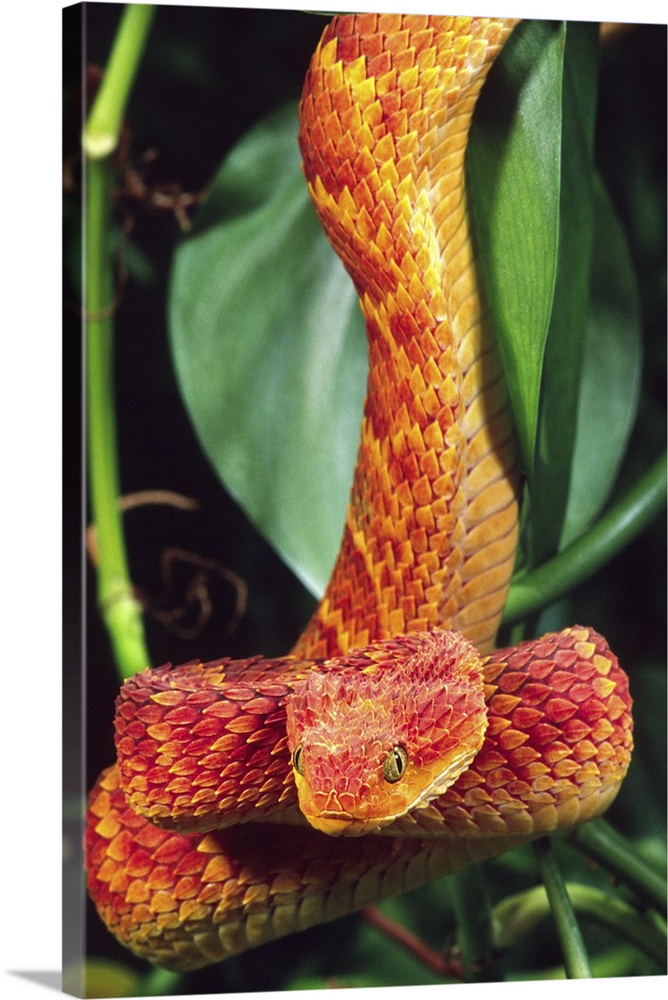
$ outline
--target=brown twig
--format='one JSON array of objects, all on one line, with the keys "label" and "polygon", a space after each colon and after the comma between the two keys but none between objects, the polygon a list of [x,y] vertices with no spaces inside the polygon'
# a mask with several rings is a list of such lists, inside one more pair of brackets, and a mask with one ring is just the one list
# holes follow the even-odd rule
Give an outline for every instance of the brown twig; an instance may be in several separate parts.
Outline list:
[{"label": "brown twig", "polygon": [[448,959],[443,955],[430,947],[416,935],[405,927],[387,916],[376,907],[367,907],[362,912],[366,920],[404,949],[438,977],[444,979],[454,979],[463,982],[465,978],[461,964],[456,960]]},{"label": "brown twig", "polygon": [[[188,583],[182,601],[166,609],[162,601],[135,586],[133,592],[147,613],[167,629],[181,638],[188,639],[199,636],[213,614],[213,607],[209,592],[209,578],[214,574],[231,585],[235,593],[234,611],[227,625],[227,635],[232,634],[246,611],[248,594],[247,584],[233,571],[219,562],[182,548],[172,546],[164,550],[161,558],[162,580],[168,598],[172,598],[178,589],[174,579],[175,568],[179,563],[195,567],[197,571]],[[119,497],[119,506],[124,513],[148,505],[164,505],[188,511],[196,510],[199,506],[198,501],[175,492],[166,490],[144,490]],[[95,525],[89,525],[86,532],[86,549],[92,564],[97,567],[97,551]],[[199,609],[192,625],[183,624],[194,606]]]}]

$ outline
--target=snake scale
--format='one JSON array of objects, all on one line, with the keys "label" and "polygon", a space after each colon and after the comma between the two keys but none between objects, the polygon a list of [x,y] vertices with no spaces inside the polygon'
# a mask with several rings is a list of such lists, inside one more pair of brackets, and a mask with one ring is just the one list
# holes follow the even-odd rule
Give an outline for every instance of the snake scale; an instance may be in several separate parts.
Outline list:
[{"label": "snake scale", "polygon": [[300,142],[306,180],[325,231],[355,283],[369,338],[369,377],[359,451],[341,548],[325,596],[289,656],[274,660],[219,661],[147,670],[126,682],[117,701],[115,726],[118,761],[100,776],[89,797],[85,846],[89,892],[109,930],[135,954],[173,969],[192,969],[344,914],[510,849],[528,839],[587,820],[608,808],[626,772],[632,748],[631,701],[626,677],[605,640],[592,629],[578,626],[506,649],[492,651],[517,547],[519,466],[504,381],[477,284],[464,189],[464,157],[472,112],[487,73],[517,22],[500,19],[365,14],[336,16],[326,29],[309,67],[300,108]]}]

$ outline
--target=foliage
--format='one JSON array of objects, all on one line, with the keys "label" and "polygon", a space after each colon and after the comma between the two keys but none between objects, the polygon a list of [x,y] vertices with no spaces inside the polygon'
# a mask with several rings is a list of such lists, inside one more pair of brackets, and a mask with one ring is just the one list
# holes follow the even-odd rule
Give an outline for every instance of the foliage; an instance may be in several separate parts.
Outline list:
[{"label": "foliage", "polygon": [[[120,493],[159,488],[198,498],[199,514],[167,506],[140,508],[125,517],[130,578],[141,593],[151,662],[285,651],[297,636],[326,580],[338,546],[364,388],[364,335],[350,287],[314,220],[299,173],[295,106],[306,62],[323,26],[321,17],[272,11],[159,8],[126,116],[131,130],[114,163],[117,224],[132,222],[132,234],[119,251],[129,275],[114,320]],[[470,154],[470,188],[481,268],[501,340],[527,476],[519,583],[615,517],[616,504],[658,458],[664,441],[665,221],[665,116],[655,95],[665,93],[665,33],[646,27],[612,40],[599,52],[595,26],[526,22],[513,38],[482,97]],[[656,872],[665,871],[665,617],[662,519],[645,517],[620,555],[609,534],[598,535],[604,568],[571,577],[559,603],[533,607],[527,630],[587,621],[604,632],[629,672],[636,705],[636,752],[631,773],[608,817]],[[531,893],[546,863],[526,849],[383,905],[383,913],[408,928],[437,955],[459,930],[458,948],[467,956],[466,911],[460,904],[476,888],[487,901],[489,978],[548,978],[560,975],[561,951]],[[456,973],[456,963],[436,971],[359,915],[266,947],[260,964],[251,953],[173,983],[178,993],[240,991],[340,984],[395,985],[437,982]],[[198,551],[216,613],[194,637],[166,602],[150,598],[166,584],[158,569],[161,551],[171,545]],[[104,632],[91,620],[89,659],[95,670],[88,783],[112,759],[111,724],[115,671]],[[655,954],[624,942],[623,928],[583,923],[584,946],[595,975],[644,975],[660,971]],[[594,894],[609,891],[607,871],[585,866],[576,842],[556,841],[551,851],[566,882],[588,888],[586,919],[597,912]],[[105,64],[121,10],[97,4],[89,10],[89,50]],[[144,975],[101,929],[91,915],[90,953]],[[190,230],[180,237],[176,219],[206,182],[207,194]],[[625,925],[641,926],[634,892],[622,886],[616,897],[631,908]],[[507,936],[509,898],[530,916]],[[247,586],[245,614],[231,637],[225,627]],[[159,149],[157,161],[139,159],[151,144]],[[164,633],[164,622],[183,626],[177,635]],[[651,480],[660,504],[661,475]]]}]

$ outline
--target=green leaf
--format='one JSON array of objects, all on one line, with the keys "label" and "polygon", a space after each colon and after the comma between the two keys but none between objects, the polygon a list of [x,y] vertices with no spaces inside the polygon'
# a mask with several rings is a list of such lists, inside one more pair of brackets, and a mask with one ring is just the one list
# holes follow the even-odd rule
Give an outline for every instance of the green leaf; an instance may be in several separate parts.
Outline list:
[{"label": "green leaf", "polygon": [[317,595],[323,591],[340,544],[359,435],[367,369],[364,327],[353,286],[325,237],[311,205],[302,174],[296,138],[296,106],[289,106],[259,125],[238,144],[215,179],[192,236],[178,250],[173,267],[169,311],[173,355],[183,397],[204,451],[230,493],[310,590]]},{"label": "green leaf", "polygon": [[596,25],[569,23],[566,28],[563,84],[558,266],[552,310],[545,348],[540,397],[537,441],[530,492],[531,513],[526,548],[529,564],[535,566],[558,551],[570,492],[572,460],[575,443],[585,336],[589,310],[590,274],[594,233],[593,148],[597,88],[598,38]]},{"label": "green leaf", "polygon": [[583,346],[582,375],[578,404],[576,433],[573,447],[570,486],[559,549],[563,550],[584,533],[604,507],[612,492],[637,414],[642,364],[642,347],[640,311],[636,281],[624,234],[608,195],[597,177],[594,190],[595,225],[588,322]]},{"label": "green leaf", "polygon": [[477,247],[477,261],[493,319],[510,394],[521,451],[527,475],[532,478],[544,349],[550,320],[557,269],[561,167],[561,98],[565,25],[531,20],[519,25],[510,38],[483,91],[474,118],[467,155],[470,200]]}]

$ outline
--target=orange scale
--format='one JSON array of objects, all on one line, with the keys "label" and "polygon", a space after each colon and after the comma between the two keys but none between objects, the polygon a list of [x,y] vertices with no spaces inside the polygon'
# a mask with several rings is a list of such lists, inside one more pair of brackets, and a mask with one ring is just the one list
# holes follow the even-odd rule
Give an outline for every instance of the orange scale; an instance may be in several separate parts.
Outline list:
[{"label": "orange scale", "polygon": [[539,760],[527,765],[523,768],[523,775],[525,779],[533,782],[537,778],[550,772],[550,769]]},{"label": "orange scale", "polygon": [[596,654],[593,659],[593,666],[598,673],[603,676],[608,676],[613,666],[613,662],[609,657],[598,654]]},{"label": "orange scale", "polygon": [[187,839],[179,835],[171,835],[155,852],[153,856],[154,861],[161,864],[165,864],[173,867],[179,863],[188,851],[189,844]]},{"label": "orange scale", "polygon": [[184,778],[190,776],[197,770],[198,766],[197,762],[193,757],[187,756],[179,757],[171,764],[169,770],[170,774]]},{"label": "orange scale", "polygon": [[217,701],[220,696],[218,686],[224,681],[225,671],[218,668],[215,672],[209,671],[205,674],[205,680],[214,685],[213,687],[207,686],[193,691],[189,693],[185,703],[201,711],[206,706]]},{"label": "orange scale", "polygon": [[514,798],[509,789],[509,784],[505,784],[493,790],[491,798],[491,804],[498,810],[514,801]]},{"label": "orange scale", "polygon": [[177,904],[168,890],[161,890],[154,893],[149,904],[149,908],[152,914],[162,914],[171,912],[177,908]]},{"label": "orange scale", "polygon": [[120,863],[125,861],[131,856],[133,843],[133,839],[131,835],[127,830],[121,829],[117,835],[110,842],[107,847],[107,856]]},{"label": "orange scale", "polygon": [[555,763],[552,768],[554,775],[559,778],[566,778],[576,773],[580,769],[580,765],[577,762],[570,758],[565,758]]},{"label": "orange scale", "polygon": [[[137,928],[141,928],[145,924],[152,924],[154,918],[149,905],[145,903],[138,903],[132,909],[131,920],[123,921],[123,925],[128,930],[133,930]],[[131,935],[139,940],[146,935],[140,933]]]},{"label": "orange scale", "polygon": [[[627,692],[626,699],[624,699],[615,695],[610,698],[608,702],[608,710],[607,715],[610,720],[614,722],[624,715],[628,712],[631,701],[630,697]],[[625,728],[629,728],[630,724],[628,716],[625,722]]]},{"label": "orange scale", "polygon": [[593,781],[600,783],[600,769],[597,761],[589,760],[584,763],[580,769],[579,778],[579,782],[583,784]]},{"label": "orange scale", "polygon": [[186,899],[180,903],[178,914],[178,923],[183,924],[189,921],[196,923],[201,923],[207,920],[210,914],[210,907],[203,902],[197,899]]},{"label": "orange scale", "polygon": [[580,704],[580,715],[587,723],[594,723],[608,714],[608,706],[593,696]]},{"label": "orange scale", "polygon": [[223,730],[223,725],[222,721],[214,716],[209,715],[202,718],[194,725],[191,731],[194,736],[205,738],[209,740],[213,739],[219,735]]},{"label": "orange scale", "polygon": [[121,824],[118,816],[115,811],[111,811],[100,819],[95,828],[96,834],[106,840],[112,840],[118,834],[121,829]]},{"label": "orange scale", "polygon": [[551,775],[545,774],[534,779],[532,783],[532,788],[534,793],[547,792],[553,789],[555,782]]},{"label": "orange scale", "polygon": [[470,808],[480,805],[488,803],[492,801],[492,796],[485,785],[477,785],[468,789],[463,797],[463,804]]},{"label": "orange scale", "polygon": [[237,799],[240,805],[245,806],[254,804],[257,800],[259,796],[259,790],[255,787],[246,787],[244,791],[238,794]]},{"label": "orange scale", "polygon": [[170,889],[173,884],[173,872],[170,866],[166,865],[156,865],[148,875],[146,882],[147,887],[151,890],[161,890]]},{"label": "orange scale", "polygon": [[214,854],[209,861],[201,875],[201,879],[203,883],[222,883],[234,876],[233,866],[222,854]]},{"label": "orange scale", "polygon": [[264,781],[265,777],[264,773],[261,769],[257,768],[248,770],[245,772],[239,783],[241,787],[245,787],[249,785],[256,785],[260,786]]},{"label": "orange scale", "polygon": [[590,683],[580,680],[576,683],[574,683],[569,693],[571,698],[575,701],[579,703],[583,702],[592,695],[593,688]]},{"label": "orange scale", "polygon": [[151,767],[146,774],[146,778],[150,785],[166,785],[170,780],[170,776],[168,771],[166,768],[158,767]]},{"label": "orange scale", "polygon": [[[475,763],[476,769],[486,776],[489,771],[506,764],[506,757],[497,751],[483,745],[483,749],[478,754],[475,759]],[[468,769],[464,774],[469,774],[471,769]]]},{"label": "orange scale", "polygon": [[178,879],[175,883],[172,892],[175,899],[182,902],[195,899],[201,884],[200,880],[192,876],[186,876]]},{"label": "orange scale", "polygon": [[160,705],[169,706],[177,706],[182,704],[185,700],[185,692],[176,689],[164,690],[151,695],[152,700]]},{"label": "orange scale", "polygon": [[587,761],[597,756],[597,748],[590,740],[582,738],[573,749],[573,759],[579,762]]},{"label": "orange scale", "polygon": [[489,703],[489,710],[496,715],[507,716],[517,709],[521,699],[513,695],[499,694],[495,694],[491,699]]},{"label": "orange scale", "polygon": [[516,779],[508,783],[506,790],[510,796],[515,799],[526,800],[530,799],[533,794],[533,789],[532,785],[525,781]]},{"label": "orange scale", "polygon": [[576,680],[576,676],[571,672],[563,670],[554,670],[550,677],[550,684],[553,690],[560,695],[570,691]]},{"label": "orange scale", "polygon": [[542,756],[546,763],[551,766],[561,760],[572,756],[572,748],[562,743],[556,742],[542,752]]},{"label": "orange scale", "polygon": [[298,892],[302,887],[301,876],[297,873],[285,872],[279,874],[273,879],[269,888],[270,895],[283,894],[291,895]]},{"label": "orange scale", "polygon": [[479,831],[485,834],[503,834],[507,832],[506,823],[495,808],[491,806],[482,806],[473,810],[475,824]]},{"label": "orange scale", "polygon": [[601,742],[610,738],[611,735],[615,732],[615,728],[608,717],[603,717],[594,724],[591,730],[591,738],[597,742]]},{"label": "orange scale", "polygon": [[508,759],[512,767],[519,770],[531,764],[541,756],[536,749],[530,746],[520,745],[516,745],[509,750]]},{"label": "orange scale", "polygon": [[216,770],[218,773],[223,768],[228,758],[225,754],[218,752],[213,752],[208,754],[207,754],[199,759],[199,767],[208,770]]},{"label": "orange scale", "polygon": [[[551,688],[547,685],[538,683],[532,680],[527,682],[523,687],[522,696],[522,700],[523,704],[529,707],[535,707],[544,703],[551,695]],[[533,678],[533,669],[531,672]],[[520,698],[515,700],[519,702]]]},{"label": "orange scale", "polygon": [[540,722],[536,725],[531,727],[531,732],[530,734],[531,742],[536,744],[541,748],[545,746],[549,743],[552,743],[562,735],[562,731],[555,726],[553,726],[546,722]]},{"label": "orange scale", "polygon": [[546,641],[539,641],[532,645],[534,661],[543,661],[551,666],[553,656],[558,646],[554,642]]},{"label": "orange scale", "polygon": [[97,870],[96,875],[97,880],[104,883],[110,883],[114,876],[118,868],[117,863],[112,859],[106,858]]},{"label": "orange scale", "polygon": [[244,893],[242,906],[247,907],[257,906],[264,904],[269,897],[269,886],[265,883],[259,883],[247,887]]},{"label": "orange scale", "polygon": [[114,894],[122,895],[124,896],[131,883],[124,870],[118,869],[113,875],[109,882],[109,891]]},{"label": "orange scale", "polygon": [[[125,736],[119,739],[118,736],[115,741],[117,754],[119,758],[132,758],[135,752],[135,740]],[[136,762],[131,766],[137,767]]]},{"label": "orange scale", "polygon": [[215,741],[215,743],[210,747],[213,752],[221,751],[225,753],[230,753],[237,749],[242,744],[242,740],[240,738],[240,734],[234,733],[230,733]]},{"label": "orange scale", "polygon": [[589,735],[591,731],[591,727],[584,722],[584,720],[578,717],[574,717],[566,722],[562,728],[562,735],[564,740],[570,744],[575,744]]},{"label": "orange scale", "polygon": [[[511,725],[511,719],[497,716],[492,716],[488,718],[488,724],[486,732],[486,737],[492,739],[499,737],[499,735],[507,730]],[[500,739],[498,741],[501,746],[505,749]]]},{"label": "orange scale", "polygon": [[[161,723],[147,727],[146,733],[149,737],[161,744],[166,744],[172,737],[173,731],[172,726],[162,721]],[[144,741],[140,747],[150,750],[151,745],[148,741]]]},{"label": "orange scale", "polygon": [[486,782],[487,786],[493,789],[497,789],[507,785],[510,781],[514,780],[516,776],[513,771],[505,767],[499,767],[486,774]]},{"label": "orange scale", "polygon": [[558,800],[559,804],[574,798],[579,797],[581,793],[580,784],[566,778],[557,780],[553,788],[553,793]]},{"label": "orange scale", "polygon": [[199,716],[196,708],[188,705],[180,705],[164,715],[164,722],[174,726],[182,726],[187,727],[191,726],[197,721]]},{"label": "orange scale", "polygon": [[555,652],[553,658],[555,663],[560,667],[564,667],[568,675],[572,676],[572,669],[578,660],[577,652],[569,648],[558,648]]},{"label": "orange scale", "polygon": [[135,842],[139,847],[153,852],[171,833],[142,820],[140,825],[134,836]]},{"label": "orange scale", "polygon": [[504,693],[512,693],[518,690],[526,682],[527,678],[526,673],[519,671],[505,671],[499,680],[499,690]]},{"label": "orange scale", "polygon": [[150,899],[150,893],[142,879],[135,879],[130,882],[125,891],[125,898],[127,902],[132,904],[145,903]]},{"label": "orange scale", "polygon": [[124,737],[129,738],[139,743],[140,741],[145,740],[146,732],[146,728],[143,723],[136,720],[136,719],[126,724],[123,730]]},{"label": "orange scale", "polygon": [[578,707],[572,702],[563,698],[554,697],[549,699],[544,710],[546,720],[559,724],[569,719],[578,711]]},{"label": "orange scale", "polygon": [[148,726],[159,722],[163,717],[163,712],[159,705],[150,703],[143,706],[136,711],[136,718]]},{"label": "orange scale", "polygon": [[211,788],[218,782],[218,776],[213,772],[204,772],[193,777],[192,782],[193,786],[199,790],[194,792],[192,800],[194,805],[197,805],[214,801],[215,795]]},{"label": "orange scale", "polygon": [[608,677],[598,677],[593,680],[592,684],[595,694],[602,699],[607,699],[610,694],[615,690],[616,682]]},{"label": "orange scale", "polygon": [[235,716],[242,710],[232,701],[227,700],[227,690],[225,700],[220,701],[204,709],[204,714],[207,718],[212,717],[218,719],[227,719]]}]

